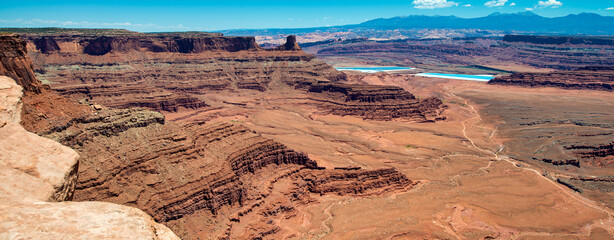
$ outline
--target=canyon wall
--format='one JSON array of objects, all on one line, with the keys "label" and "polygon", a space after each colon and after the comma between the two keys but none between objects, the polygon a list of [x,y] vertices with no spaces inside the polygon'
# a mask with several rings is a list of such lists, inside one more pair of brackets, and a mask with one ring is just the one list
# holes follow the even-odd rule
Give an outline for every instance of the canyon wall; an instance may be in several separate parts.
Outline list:
[{"label": "canyon wall", "polygon": [[[289,76],[283,81],[293,81],[300,78],[343,79],[343,74],[334,70],[327,65],[293,47],[296,43],[288,42],[289,49],[270,51],[261,50],[252,37],[186,37],[161,35],[157,36],[100,36],[96,37],[84,36],[41,36],[31,35],[24,37],[28,42],[30,54],[36,66],[43,73],[39,76],[49,83],[51,87],[62,95],[80,99],[88,99],[107,106],[120,108],[137,107],[145,107],[153,110],[174,112],[183,109],[196,109],[209,106],[199,96],[206,93],[218,91],[236,91],[246,89],[266,91],[274,79]],[[42,42],[42,38],[53,39],[60,48],[58,51],[42,51],[46,47],[35,44]]]},{"label": "canyon wall", "polygon": [[614,67],[602,66],[596,66],[592,67],[584,67],[571,71],[557,71],[549,73],[515,73],[508,76],[497,77],[489,81],[488,84],[505,85],[512,85],[530,87],[554,87],[568,89],[586,89],[606,91],[614,91]]},{"label": "canyon wall", "polygon": [[502,38],[504,42],[520,42],[538,44],[544,44],[561,45],[565,44],[576,45],[605,45],[614,46],[614,39],[605,37],[591,37],[589,36],[585,37],[563,36],[547,36],[525,35],[506,35]]},{"label": "canyon wall", "polygon": [[[177,124],[165,121],[161,114],[146,110],[130,109],[122,110],[104,109],[94,116],[73,122],[68,126],[56,128],[60,131],[49,133],[45,136],[59,141],[72,147],[82,155],[75,199],[81,201],[96,200],[136,207],[150,214],[158,221],[166,224],[183,238],[206,238],[216,235],[198,230],[212,227],[213,223],[207,224],[204,219],[226,222],[237,219],[246,211],[269,211],[278,204],[265,199],[272,190],[261,185],[270,185],[281,179],[291,179],[291,183],[307,188],[297,188],[283,193],[288,199],[285,207],[303,205],[302,201],[291,197],[298,194],[308,198],[309,193],[326,194],[379,194],[407,188],[417,184],[395,170],[378,171],[366,170],[353,171],[347,170],[328,170],[320,167],[303,153],[296,152],[277,142],[263,137],[244,127],[230,123],[201,123]],[[235,232],[230,225],[219,237],[259,232]],[[320,180],[314,182],[308,181],[314,176]],[[201,221],[198,225],[185,224]]]},{"label": "canyon wall", "polygon": [[614,44],[610,44],[613,39],[596,37],[564,37],[542,36],[507,36],[503,39],[495,38],[451,39],[409,39],[382,41],[364,40],[351,40],[330,42],[304,47],[305,51],[313,53],[322,58],[330,57],[334,61],[340,57],[357,59],[382,65],[392,62],[402,63],[411,66],[422,64],[429,66],[446,64],[473,65],[502,65],[514,63],[542,68],[548,68],[560,70],[571,70],[581,67],[591,65],[610,66],[614,65]]},{"label": "canyon wall", "polygon": [[[253,38],[197,37],[173,36],[173,42],[189,41],[203,43],[196,51],[180,51],[174,52],[174,48],[154,49],[149,45],[170,46],[168,35],[150,35],[144,36],[104,36],[113,50],[102,54],[89,54],[85,49],[92,44],[92,38],[79,35],[42,36],[47,39],[53,37],[60,48],[59,52],[45,53],[34,45],[41,36],[29,35],[25,36],[37,69],[41,69],[39,76],[50,84],[51,88],[63,95],[80,100],[86,100],[107,106],[117,108],[144,107],[155,111],[174,112],[212,108],[220,105],[206,96],[213,94],[233,94],[252,91],[275,93],[285,86],[294,87],[297,91],[310,94],[314,104],[333,114],[346,115],[355,115],[370,119],[406,118],[421,121],[443,119],[440,115],[443,105],[438,99],[419,99],[402,97],[410,93],[400,89],[392,90],[388,87],[339,84],[346,78],[345,74],[316,59],[313,55],[304,53],[298,45],[294,36],[289,36],[286,43],[275,49],[265,50],[253,45]],[[339,98],[327,90],[323,93],[320,88],[332,89],[349,88],[352,96]],[[238,49],[229,49],[223,44],[211,43],[211,38],[219,42],[234,43]],[[82,51],[80,47],[70,51],[69,46],[85,46]],[[353,98],[360,95],[364,95],[361,100]],[[332,84],[338,87],[325,87]]]},{"label": "canyon wall", "polygon": [[[23,112],[11,111],[22,116],[22,125],[47,138],[55,140],[72,148],[80,155],[78,168],[71,172],[79,177],[73,182],[74,200],[110,202],[141,209],[185,239],[210,238],[254,238],[267,236],[283,231],[275,222],[285,214],[296,212],[299,206],[318,201],[318,196],[328,194],[366,196],[407,190],[418,184],[394,169],[325,169],[307,156],[238,124],[221,121],[182,123],[168,122],[161,113],[132,106],[141,106],[157,95],[147,96],[153,88],[174,95],[197,99],[199,95],[220,91],[235,93],[239,91],[273,91],[270,85],[260,88],[245,83],[280,82],[293,91],[309,92],[297,86],[334,81],[343,78],[343,74],[299,51],[276,51],[252,50],[235,53],[227,51],[183,54],[176,58],[164,53],[145,51],[146,57],[133,50],[128,50],[142,61],[142,68],[132,66],[125,69],[139,69],[131,75],[129,71],[117,71],[124,64],[132,64],[131,56],[113,51],[103,55],[91,55],[86,53],[46,54],[39,51],[30,55],[35,57],[44,55],[46,74],[41,74],[45,81],[65,84],[51,85],[60,93],[75,99],[66,99],[44,86],[41,91],[27,91],[23,98]],[[354,90],[346,100],[370,103],[393,99],[418,102],[410,93],[384,88],[371,95]],[[125,207],[114,211],[125,229],[139,227],[133,220],[147,216]],[[173,238],[172,232],[150,219],[141,221],[160,235],[149,238]],[[158,105],[144,105],[152,109],[158,109],[168,101],[174,104],[184,104],[172,97],[167,97]],[[86,203],[94,211],[112,211],[107,207]],[[160,65],[177,67],[177,70],[160,72]],[[80,82],[89,84],[95,87],[69,86]],[[217,68],[197,67],[201,64],[209,64]],[[157,78],[162,79],[157,86],[150,83]],[[31,82],[42,86],[41,82],[34,77]],[[207,109],[207,105],[192,105],[192,107]],[[79,208],[69,206],[65,211],[74,211]],[[124,234],[122,229],[108,234]],[[61,74],[52,75],[55,66]],[[107,103],[123,109],[108,108]],[[38,208],[41,213],[48,213],[47,209]],[[134,82],[127,88],[125,82]],[[138,91],[146,92],[139,97]],[[113,221],[117,218],[104,218]]]},{"label": "canyon wall", "polygon": [[73,198],[78,176],[79,156],[75,151],[54,141],[29,132],[20,126],[22,87],[16,84],[11,78],[0,76],[0,153],[0,168],[2,185],[0,187],[0,239],[61,239],[84,238],[92,239],[113,238],[154,239],[179,239],[176,235],[165,226],[157,223],[148,215],[137,209],[109,203],[95,202],[66,202]]},{"label": "canyon wall", "polygon": [[8,76],[18,82],[18,84],[28,91],[36,92],[40,92],[41,84],[37,81],[33,71],[32,63],[26,59],[26,42],[20,41],[18,35],[0,35],[0,75]]},{"label": "canyon wall", "polygon": [[340,115],[355,115],[360,116],[366,119],[387,120],[398,118],[412,119],[418,121],[431,121],[444,120],[445,118],[442,113],[446,107],[440,99],[434,97],[422,99],[418,99],[413,95],[399,87],[391,86],[363,85],[322,82],[313,83],[308,86],[308,92],[312,94],[311,99],[317,102],[324,109],[331,114]]},{"label": "canyon wall", "polygon": [[68,35],[48,36],[30,35],[25,38],[28,42],[33,44],[34,50],[47,54],[56,53],[69,53],[95,55],[104,55],[109,53],[139,51],[162,52],[191,53],[199,53],[207,51],[226,51],[233,52],[247,50],[258,50],[260,48],[253,37],[238,37],[204,36],[193,37],[187,36],[159,35],[136,34],[136,36],[107,36],[85,35]]}]

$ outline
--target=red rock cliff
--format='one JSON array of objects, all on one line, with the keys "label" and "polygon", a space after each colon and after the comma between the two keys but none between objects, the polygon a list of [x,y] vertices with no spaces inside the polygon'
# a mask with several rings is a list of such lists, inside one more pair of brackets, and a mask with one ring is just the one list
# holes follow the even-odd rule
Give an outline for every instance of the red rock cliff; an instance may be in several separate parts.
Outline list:
[{"label": "red rock cliff", "polygon": [[32,63],[27,57],[26,42],[22,40],[16,35],[0,35],[0,75],[4,75],[13,79],[27,91],[37,92],[37,93],[41,91],[42,84],[36,78],[34,74]]},{"label": "red rock cliff", "polygon": [[614,91],[614,67],[606,66],[594,66],[590,67],[584,67],[571,71],[557,71],[550,73],[515,73],[508,76],[498,77],[489,81],[488,84],[507,85],[515,85],[529,87],[555,87],[569,89],[587,89],[607,91]]}]

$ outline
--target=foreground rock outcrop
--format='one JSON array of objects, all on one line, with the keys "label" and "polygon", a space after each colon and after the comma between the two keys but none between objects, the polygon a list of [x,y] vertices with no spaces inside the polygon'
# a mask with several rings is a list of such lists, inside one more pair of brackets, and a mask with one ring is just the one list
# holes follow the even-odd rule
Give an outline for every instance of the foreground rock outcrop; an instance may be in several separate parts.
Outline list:
[{"label": "foreground rock outcrop", "polygon": [[33,204],[13,203],[9,202],[10,207],[0,207],[0,218],[3,222],[0,226],[0,238],[5,239],[179,239],[174,233],[165,226],[154,221],[144,212],[134,208],[109,203],[97,202],[81,202],[77,203],[69,202],[53,203],[37,202]]},{"label": "foreground rock outcrop", "polygon": [[41,137],[27,131],[19,125],[21,112],[22,87],[8,77],[0,76],[0,153],[0,178],[2,183],[0,187],[0,239],[63,239],[72,238],[105,239],[121,238],[128,239],[179,239],[166,227],[157,223],[141,210],[114,204],[98,202],[61,202],[72,199],[75,188],[79,163],[79,156],[75,151],[52,140]]},{"label": "foreground rock outcrop", "polygon": [[585,89],[607,91],[614,91],[614,67],[606,66],[590,66],[588,67],[584,67],[571,71],[557,71],[549,73],[515,73],[508,76],[498,77],[493,79],[488,82],[489,84],[506,85],[512,85],[530,87],[554,87],[568,89]]}]

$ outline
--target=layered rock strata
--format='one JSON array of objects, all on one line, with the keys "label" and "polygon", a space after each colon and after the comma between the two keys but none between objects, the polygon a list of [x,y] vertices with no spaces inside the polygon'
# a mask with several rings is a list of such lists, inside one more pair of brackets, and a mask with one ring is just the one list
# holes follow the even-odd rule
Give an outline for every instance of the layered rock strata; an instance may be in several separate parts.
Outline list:
[{"label": "layered rock strata", "polygon": [[363,59],[389,59],[398,62],[424,63],[439,62],[443,62],[453,64],[466,64],[468,59],[478,56],[489,55],[489,49],[483,46],[472,44],[462,44],[454,42],[448,42],[439,40],[427,41],[414,40],[380,41],[379,42],[363,39],[361,40],[349,40],[341,42],[336,42],[319,46],[314,46],[309,49],[309,52],[316,51],[316,55],[320,57],[339,56],[355,57]]},{"label": "layered rock strata", "polygon": [[32,63],[27,58],[26,42],[19,40],[18,35],[4,35],[0,34],[0,75],[8,76],[13,79],[26,90],[38,93],[40,92],[41,84],[36,79],[33,69]]},{"label": "layered rock strata", "polygon": [[52,140],[38,136],[27,131],[19,125],[22,92],[22,88],[8,77],[0,76],[0,153],[0,177],[2,184],[0,188],[0,239],[58,239],[77,238],[100,239],[125,238],[134,239],[178,239],[175,234],[166,227],[155,222],[145,213],[137,209],[108,203],[94,202],[62,202],[72,199],[75,188],[79,163],[79,156],[75,151]]},{"label": "layered rock strata", "polygon": [[310,98],[316,101],[325,109],[330,113],[338,115],[356,115],[366,119],[387,120],[398,118],[402,118],[420,121],[431,121],[444,120],[445,118],[442,113],[446,107],[440,99],[434,97],[422,99],[418,99],[410,93],[399,87],[391,86],[385,86],[335,83],[323,82],[314,82],[304,86],[296,85],[300,88],[306,88],[308,92],[314,97]]},{"label": "layered rock strata", "polygon": [[549,73],[515,73],[508,76],[497,77],[489,81],[488,84],[507,85],[512,85],[530,87],[554,87],[568,89],[585,89],[607,91],[614,91],[614,67],[606,67],[595,66],[593,67],[583,67],[573,71],[557,71]]},{"label": "layered rock strata", "polygon": [[392,62],[402,62],[407,65],[413,66],[423,64],[428,66],[446,64],[475,65],[496,65],[514,63],[518,63],[535,67],[562,70],[572,70],[582,66],[595,65],[614,66],[614,45],[606,44],[607,38],[591,38],[578,40],[574,37],[565,37],[533,36],[532,40],[512,41],[515,37],[506,37],[502,38],[487,38],[419,39],[409,39],[382,41],[377,41],[362,39],[330,42],[326,42],[308,47],[304,47],[305,51],[315,54],[319,57],[326,57],[337,58],[342,57],[359,59],[363,61],[381,64],[388,64]]},{"label": "layered rock strata", "polygon": [[26,42],[22,41],[18,36],[12,35],[0,35],[0,75],[12,77],[24,90],[22,102],[23,104],[23,112],[21,107],[17,108],[21,111],[21,123],[28,131],[37,132],[43,132],[49,130],[54,124],[64,124],[75,118],[81,118],[91,113],[90,108],[75,103],[60,96],[53,91],[50,91],[48,86],[42,84],[36,77],[32,69],[33,65],[27,55]]},{"label": "layered rock strata", "polygon": [[[117,50],[98,56],[86,54],[77,50],[65,53],[39,54],[35,47],[31,47],[32,55],[44,70],[40,76],[51,83],[53,89],[64,95],[76,99],[88,99],[106,106],[119,108],[144,107],[152,110],[172,112],[188,109],[200,109],[212,105],[205,102],[205,95],[217,93],[233,94],[240,91],[251,90],[262,92],[269,91],[273,92],[286,85],[291,86],[310,95],[317,105],[329,113],[341,115],[356,115],[367,119],[386,120],[396,118],[406,118],[419,121],[429,121],[443,119],[441,112],[443,105],[438,99],[433,98],[417,100],[409,93],[399,88],[376,86],[340,84],[347,76],[313,57],[301,51],[294,36],[289,36],[285,44],[276,49],[267,51],[256,48],[233,52],[222,47],[191,53],[181,53],[157,52],[147,48],[129,47],[130,41],[114,40]],[[82,41],[79,36],[63,37],[61,42],[73,41]],[[149,35],[148,40],[161,44],[166,35],[156,39]],[[121,43],[129,45],[121,47]]]},{"label": "layered rock strata", "polygon": [[287,37],[286,42],[286,43],[282,45],[275,48],[275,50],[296,51],[300,51],[302,50],[297,41],[295,35],[291,35]]},{"label": "layered rock strata", "polygon": [[567,44],[570,45],[605,45],[614,46],[614,39],[605,37],[585,37],[563,36],[547,36],[525,35],[506,35],[503,39],[504,42],[520,42],[536,44],[540,44],[563,45]]},{"label": "layered rock strata", "polygon": [[308,192],[316,193],[321,195],[329,193],[333,193],[341,195],[366,195],[378,193],[392,192],[398,190],[402,190],[407,187],[417,184],[417,182],[409,180],[406,176],[393,169],[364,170],[360,169],[355,170],[349,169],[336,169],[333,171],[305,171],[300,173],[298,177],[302,180],[299,186],[305,187]]},{"label": "layered rock strata", "polygon": [[[272,179],[282,179],[296,174],[296,185],[305,182],[306,187],[286,193],[290,196],[294,193],[372,194],[389,192],[407,188],[416,184],[394,170],[370,171],[316,170],[321,168],[304,154],[294,151],[279,143],[261,136],[244,127],[226,123],[211,124],[195,123],[182,125],[164,122],[162,115],[146,110],[103,110],[96,116],[73,122],[59,131],[50,133],[46,136],[60,141],[76,149],[83,156],[75,199],[82,201],[89,200],[106,201],[139,208],[150,214],[158,221],[168,224],[174,230],[189,238],[206,237],[194,229],[177,223],[199,219],[204,215],[221,216],[220,210],[230,208],[232,212],[247,208],[262,199],[270,190],[254,184],[263,181],[261,174],[270,175]],[[309,181],[313,176],[318,177],[316,182]],[[280,169],[291,169],[289,174]],[[261,208],[254,206],[251,212]],[[274,171],[266,174],[262,171]]]},{"label": "layered rock strata", "polygon": [[600,167],[614,167],[614,140],[613,142],[600,144],[601,145],[573,145],[565,146],[565,149],[573,152],[574,154],[590,164],[590,165]]},{"label": "layered rock strata", "polygon": [[33,35],[29,35],[25,38],[30,42],[33,43],[36,50],[46,54],[57,52],[62,53],[81,53],[89,55],[104,55],[110,53],[137,51],[162,52],[191,53],[198,53],[216,50],[233,52],[247,50],[258,50],[260,48],[253,37],[228,37],[204,35],[198,36],[184,36],[168,34],[168,35],[161,34],[157,35],[135,33],[131,35],[124,35],[120,36],[116,35],[101,36],[93,35],[58,35],[54,36],[50,35],[45,36]]},{"label": "layered rock strata", "polygon": [[[88,99],[110,107],[124,108],[133,107],[145,107],[153,110],[174,112],[183,109],[196,109],[208,106],[200,97],[202,94],[222,91],[238,91],[244,89],[265,91],[273,87],[271,83],[282,80],[291,82],[303,79],[335,80],[342,79],[344,75],[336,71],[329,66],[302,52],[295,42],[289,41],[287,45],[291,48],[272,51],[264,51],[257,46],[252,38],[200,37],[174,37],[174,42],[189,42],[195,49],[175,51],[173,47],[163,50],[140,46],[146,42],[155,45],[173,45],[166,42],[169,36],[136,36],[132,37],[112,36],[104,37],[111,50],[89,55],[87,46],[93,46],[89,37],[79,36],[57,36],[56,41],[62,50],[45,54],[35,46],[36,36],[26,36],[32,57],[42,73],[41,78],[51,83],[51,87],[63,95],[78,99]],[[70,49],[78,42],[80,47]],[[50,39],[54,36],[43,36]]]},{"label": "layered rock strata", "polygon": [[[281,230],[273,220],[280,217],[282,213],[296,211],[297,206],[318,200],[316,196],[322,194],[333,194],[362,196],[400,191],[410,188],[417,184],[395,170],[328,170],[320,167],[305,154],[294,151],[282,144],[264,137],[242,126],[224,122],[212,123],[197,122],[188,124],[166,122],[162,114],[144,109],[112,109],[96,105],[91,106],[92,110],[73,115],[63,113],[62,107],[89,108],[86,100],[83,105],[66,99],[59,108],[52,103],[46,105],[41,97],[51,93],[45,90],[40,93],[29,92],[23,106],[29,110],[22,113],[27,125],[43,136],[53,139],[72,147],[81,155],[74,199],[81,201],[102,201],[137,207],[167,225],[184,238],[238,238],[267,236]],[[113,216],[91,217],[92,220],[116,221],[124,227],[106,234],[125,234],[124,228],[139,228],[131,236],[140,237],[148,231],[158,234],[142,238],[172,238],[172,233],[149,219],[137,222],[144,214],[127,207],[112,210]],[[254,54],[252,59],[267,61],[272,58],[288,62],[281,64],[289,72],[293,71],[302,72],[302,64],[293,65],[292,61],[314,60],[310,55],[265,55]],[[267,219],[264,227],[238,231],[233,230],[257,224],[261,221],[240,221],[250,214],[256,214]],[[101,212],[108,213],[111,205],[86,204],[92,211],[82,213],[85,218]],[[56,216],[61,220],[66,212],[76,211],[74,206],[67,206]],[[220,223],[226,226],[222,232],[203,232],[202,229],[217,229]],[[283,191],[273,191],[273,187],[279,184],[290,187]],[[77,232],[95,239],[102,232],[91,233]],[[50,211],[42,206],[31,211],[45,213]],[[60,228],[61,224],[54,221],[50,229]],[[23,219],[11,213],[6,214],[16,219]],[[215,61],[223,61],[230,56],[225,56]],[[88,227],[96,223],[82,222]],[[9,225],[6,229],[22,229]],[[228,68],[224,68],[219,71],[224,75]],[[58,96],[48,101],[60,101]],[[46,118],[57,115],[64,117],[60,118]],[[289,79],[290,82],[304,79]],[[315,77],[324,81],[328,79]]]}]

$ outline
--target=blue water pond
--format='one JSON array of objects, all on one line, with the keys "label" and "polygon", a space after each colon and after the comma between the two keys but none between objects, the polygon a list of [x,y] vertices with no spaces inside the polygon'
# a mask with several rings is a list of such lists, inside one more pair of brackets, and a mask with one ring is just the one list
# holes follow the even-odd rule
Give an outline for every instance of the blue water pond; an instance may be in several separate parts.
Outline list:
[{"label": "blue water pond", "polygon": [[488,81],[494,78],[494,76],[490,75],[474,75],[454,74],[433,73],[418,73],[420,74],[416,74],[416,76],[429,77],[441,78],[454,79],[466,80],[483,81]]},{"label": "blue water pond", "polygon": [[358,71],[368,73],[385,72],[392,71],[396,71],[411,70],[415,68],[408,67],[404,67],[386,66],[381,66],[379,67],[340,67],[336,68],[337,70],[342,71]]}]

